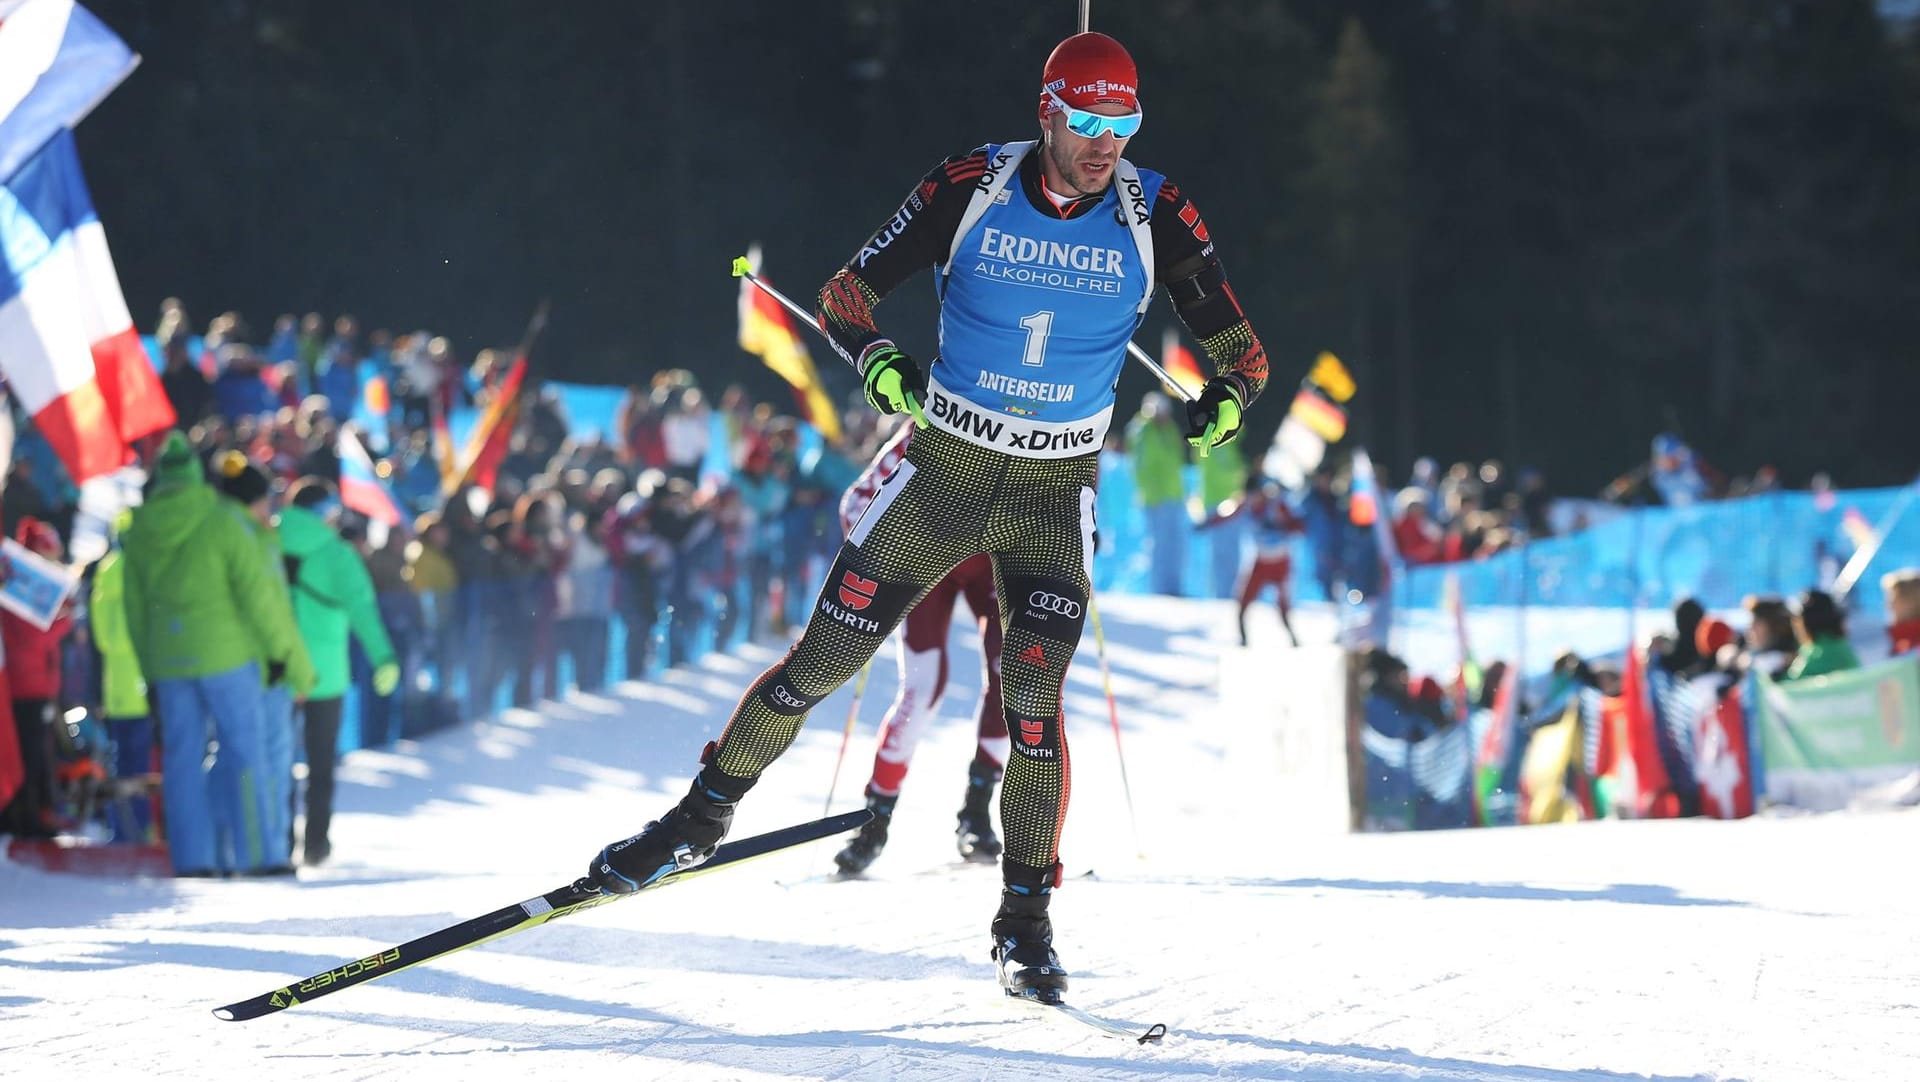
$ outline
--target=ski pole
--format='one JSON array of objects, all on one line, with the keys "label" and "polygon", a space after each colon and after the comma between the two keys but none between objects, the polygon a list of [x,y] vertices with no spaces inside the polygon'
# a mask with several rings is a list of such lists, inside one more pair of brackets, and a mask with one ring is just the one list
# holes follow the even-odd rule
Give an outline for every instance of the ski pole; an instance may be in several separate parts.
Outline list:
[{"label": "ski pole", "polygon": [[1090,593],[1089,600],[1089,612],[1096,639],[1097,655],[1117,753],[1123,789],[1137,852],[1144,859],[1145,854],[1140,842],[1137,820],[1126,767],[1116,701],[1112,688],[1109,668],[1105,654],[1103,629],[1096,602]]},{"label": "ski pole", "polygon": [[843,731],[843,735],[825,803],[826,807],[831,808],[839,776],[855,725],[864,691],[872,666],[872,659],[870,658],[862,669],[856,682]]},{"label": "ski pole", "polygon": [[[1197,398],[1175,379],[1136,343],[1130,340],[1127,345],[1128,354],[1149,370],[1168,392],[1183,402],[1190,403],[1196,402]],[[1196,448],[1200,459],[1209,457],[1210,448],[1202,442]]]},{"label": "ski pole", "polygon": [[1171,394],[1188,403],[1196,401],[1195,396],[1176,380],[1135,342],[1129,340],[1127,347],[1129,354],[1151,372]]}]

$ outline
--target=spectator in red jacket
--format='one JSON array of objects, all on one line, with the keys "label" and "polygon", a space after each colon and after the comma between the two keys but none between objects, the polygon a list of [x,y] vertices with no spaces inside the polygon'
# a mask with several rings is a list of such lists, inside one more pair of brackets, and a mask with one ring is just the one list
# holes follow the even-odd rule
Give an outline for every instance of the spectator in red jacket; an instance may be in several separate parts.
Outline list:
[{"label": "spectator in red jacket", "polygon": [[[54,621],[45,631],[9,611],[0,613],[0,635],[5,643],[6,669],[24,777],[22,785],[0,819],[7,831],[21,837],[53,837],[58,831],[53,811],[51,717],[61,689],[61,643],[73,622],[65,605]],[[56,563],[64,563],[62,544],[53,526],[31,516],[20,519],[15,540],[32,552]]]},{"label": "spectator in red jacket", "polygon": [[1902,655],[1920,652],[1920,568],[1904,568],[1887,574],[1881,581],[1889,616],[1888,631],[1892,655]]},{"label": "spectator in red jacket", "polygon": [[1417,488],[1402,489],[1396,498],[1399,513],[1393,527],[1395,545],[1402,559],[1409,565],[1419,565],[1440,562],[1443,557],[1443,533],[1430,517],[1426,494]]}]

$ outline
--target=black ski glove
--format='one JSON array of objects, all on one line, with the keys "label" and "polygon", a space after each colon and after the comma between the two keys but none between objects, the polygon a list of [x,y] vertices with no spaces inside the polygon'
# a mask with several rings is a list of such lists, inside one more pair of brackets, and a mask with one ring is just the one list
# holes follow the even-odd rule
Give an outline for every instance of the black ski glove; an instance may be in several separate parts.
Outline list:
[{"label": "black ski glove", "polygon": [[882,414],[911,413],[917,427],[925,428],[927,423],[921,408],[927,393],[926,375],[911,357],[890,344],[882,344],[867,353],[863,370],[864,395],[871,407]]}]

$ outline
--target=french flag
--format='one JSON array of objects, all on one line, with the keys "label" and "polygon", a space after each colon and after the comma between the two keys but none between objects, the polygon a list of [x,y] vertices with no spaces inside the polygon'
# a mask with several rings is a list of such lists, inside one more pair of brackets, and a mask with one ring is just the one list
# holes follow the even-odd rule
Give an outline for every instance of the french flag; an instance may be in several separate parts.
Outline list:
[{"label": "french flag", "polygon": [[351,427],[343,426],[339,431],[337,451],[340,461],[340,500],[345,507],[392,527],[401,524],[402,514],[392,495],[377,474],[371,457]]},{"label": "french flag", "polygon": [[101,223],[94,212],[70,132],[63,128],[0,187],[0,365],[18,400],[61,459],[76,484],[126,465],[133,440],[171,426],[176,418],[136,332],[122,294]]},{"label": "french flag", "polygon": [[60,131],[73,128],[137,66],[140,57],[85,8],[68,0],[0,0],[0,181],[13,176],[35,152]]}]

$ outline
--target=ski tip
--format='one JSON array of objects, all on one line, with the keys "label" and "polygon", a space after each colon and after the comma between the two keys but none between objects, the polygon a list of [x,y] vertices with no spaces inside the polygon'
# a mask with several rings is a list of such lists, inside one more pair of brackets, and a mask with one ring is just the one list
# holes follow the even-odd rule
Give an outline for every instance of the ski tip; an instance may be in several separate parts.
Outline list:
[{"label": "ski tip", "polygon": [[1167,1033],[1167,1026],[1163,1023],[1153,1023],[1144,1034],[1137,1038],[1137,1044],[1158,1044]]},{"label": "ski tip", "polygon": [[752,271],[751,263],[747,257],[743,255],[734,257],[731,267],[732,276],[739,279]]},{"label": "ski tip", "polygon": [[233,1021],[237,1020],[235,1013],[231,1007],[221,1007],[213,1009],[211,1013],[217,1018],[224,1021]]}]

